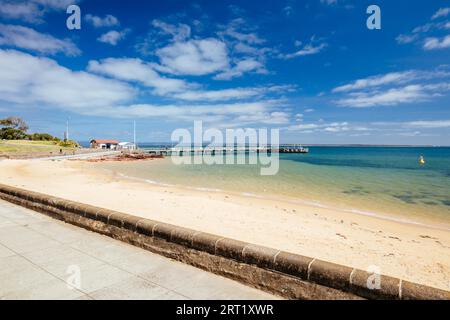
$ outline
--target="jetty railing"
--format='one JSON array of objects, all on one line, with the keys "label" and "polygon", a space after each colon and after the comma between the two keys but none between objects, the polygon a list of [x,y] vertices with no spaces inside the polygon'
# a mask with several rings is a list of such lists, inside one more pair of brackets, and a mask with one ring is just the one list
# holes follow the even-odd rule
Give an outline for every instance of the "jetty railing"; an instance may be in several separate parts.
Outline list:
[{"label": "jetty railing", "polygon": [[145,148],[142,150],[146,153],[158,155],[165,155],[169,156],[174,155],[198,155],[202,154],[219,155],[233,154],[268,153],[297,153],[304,154],[309,153],[309,148],[300,147],[296,146],[290,146],[281,146],[276,148],[268,147],[199,147],[182,147],[160,148]]}]

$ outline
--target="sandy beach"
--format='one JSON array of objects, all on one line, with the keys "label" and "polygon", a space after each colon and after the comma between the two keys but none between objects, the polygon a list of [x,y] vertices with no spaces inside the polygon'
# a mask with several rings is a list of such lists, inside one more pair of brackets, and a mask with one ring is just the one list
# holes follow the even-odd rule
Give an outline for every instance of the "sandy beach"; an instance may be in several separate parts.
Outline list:
[{"label": "sandy beach", "polygon": [[95,170],[89,162],[81,161],[3,160],[0,164],[0,183],[14,186],[86,203],[224,236],[313,257],[366,270],[373,265],[379,267],[381,273],[443,289],[450,290],[450,233],[448,229],[430,226],[428,221],[416,221],[418,224],[404,223],[320,207],[279,200],[262,199],[221,192],[199,191],[184,188],[154,185],[135,180],[127,179],[113,172],[105,170]]}]

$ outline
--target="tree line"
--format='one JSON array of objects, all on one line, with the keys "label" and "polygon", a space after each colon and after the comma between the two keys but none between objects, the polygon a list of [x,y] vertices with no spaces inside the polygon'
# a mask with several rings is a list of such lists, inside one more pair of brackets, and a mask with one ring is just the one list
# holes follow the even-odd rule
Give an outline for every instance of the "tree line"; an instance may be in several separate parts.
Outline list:
[{"label": "tree line", "polygon": [[0,119],[0,140],[19,140],[42,141],[52,141],[61,146],[73,147],[77,147],[79,146],[77,142],[70,140],[69,141],[60,139],[47,133],[36,133],[28,134],[27,132],[29,128],[25,121],[18,117],[9,117],[4,119]]}]

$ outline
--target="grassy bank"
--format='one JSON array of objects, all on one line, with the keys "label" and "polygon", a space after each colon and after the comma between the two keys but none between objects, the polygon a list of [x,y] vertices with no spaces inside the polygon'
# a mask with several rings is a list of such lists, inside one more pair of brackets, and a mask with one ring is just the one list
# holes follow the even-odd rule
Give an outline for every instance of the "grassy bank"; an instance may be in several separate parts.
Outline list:
[{"label": "grassy bank", "polygon": [[57,142],[51,141],[38,141],[16,140],[0,140],[0,157],[9,158],[28,158],[44,156],[59,155],[62,150],[62,154],[71,154],[81,149],[78,148],[62,147],[57,144]]}]

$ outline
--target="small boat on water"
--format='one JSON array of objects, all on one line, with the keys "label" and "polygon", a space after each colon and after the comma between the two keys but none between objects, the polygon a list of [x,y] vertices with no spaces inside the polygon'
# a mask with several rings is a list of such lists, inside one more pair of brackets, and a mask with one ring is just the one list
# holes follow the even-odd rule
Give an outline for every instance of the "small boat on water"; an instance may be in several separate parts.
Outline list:
[{"label": "small boat on water", "polygon": [[421,165],[425,165],[426,162],[423,155],[420,155],[419,160],[419,164]]}]

